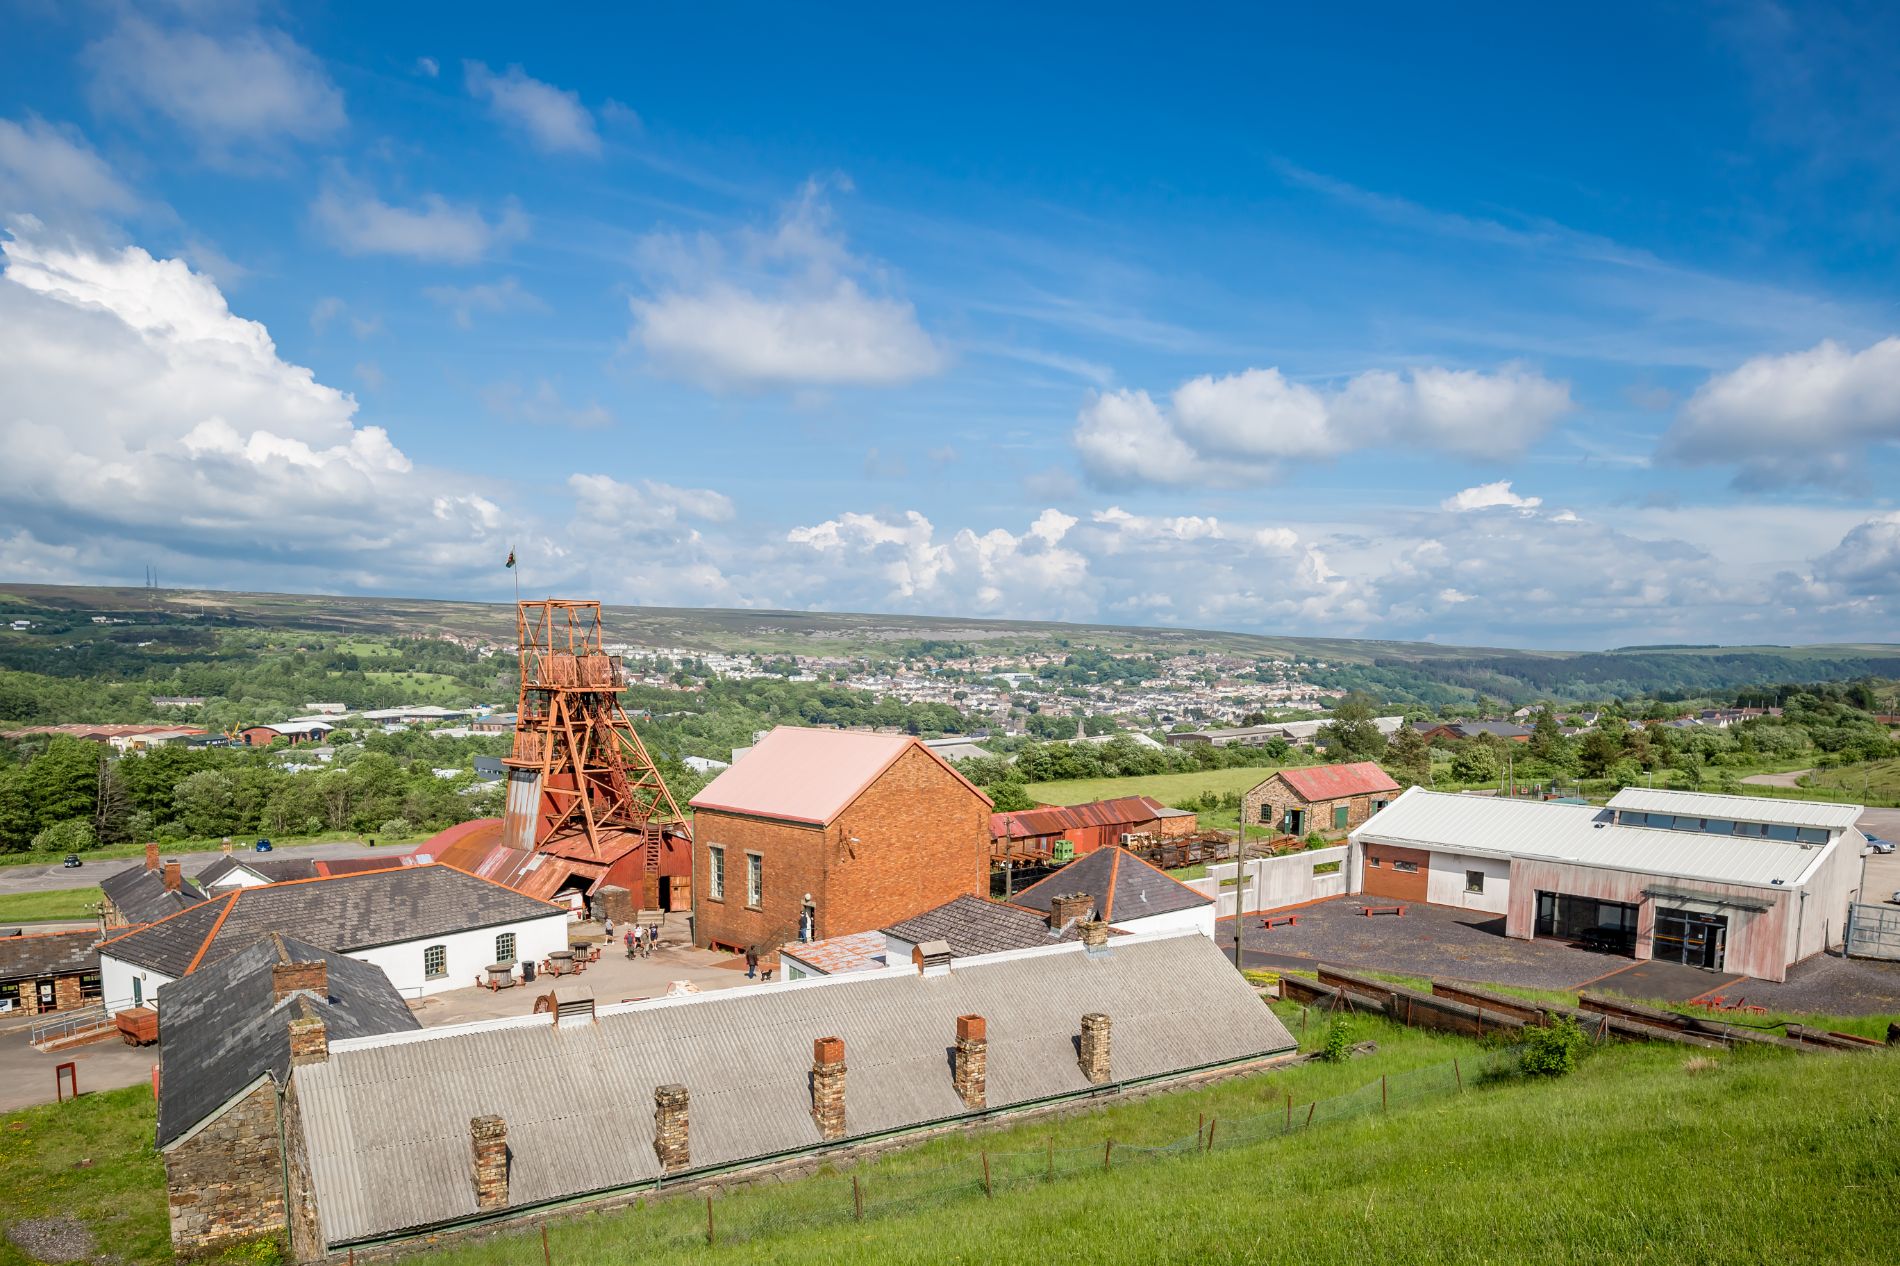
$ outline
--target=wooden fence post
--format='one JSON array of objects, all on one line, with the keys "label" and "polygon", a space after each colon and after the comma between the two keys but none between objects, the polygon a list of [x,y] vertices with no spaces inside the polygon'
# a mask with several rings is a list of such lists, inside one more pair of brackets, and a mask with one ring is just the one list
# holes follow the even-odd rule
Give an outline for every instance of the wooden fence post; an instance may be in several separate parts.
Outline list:
[{"label": "wooden fence post", "polygon": [[541,1226],[541,1236],[544,1253],[544,1266],[551,1266],[551,1250],[547,1223],[544,1221]]},{"label": "wooden fence post", "polygon": [[993,1198],[993,1189],[990,1162],[986,1148],[981,1153],[984,1186],[986,1198]]},{"label": "wooden fence post", "polygon": [[713,1202],[713,1197],[709,1194],[706,1199],[707,1235],[708,1246],[716,1245],[716,1236],[714,1223]]},{"label": "wooden fence post", "polygon": [[1461,1094],[1463,1088],[1461,1070],[1459,1064],[1458,1059],[1454,1058],[1453,1062],[1454,1068],[1454,1074],[1457,1081],[1457,1089]]},{"label": "wooden fence post", "polygon": [[1309,1106],[1309,1111],[1306,1118],[1305,1126],[1310,1127],[1318,1101],[1313,1101]]},{"label": "wooden fence post", "polygon": [[1382,1110],[1389,1110],[1389,1105],[1387,1085],[1387,1076],[1382,1074],[1381,1079],[1381,1088]]},{"label": "wooden fence post", "polygon": [[1052,1182],[1055,1175],[1053,1160],[1053,1135],[1047,1141],[1047,1179]]},{"label": "wooden fence post", "polygon": [[1204,1112],[1200,1114],[1197,1124],[1197,1151],[1204,1150],[1206,1121],[1206,1115]]},{"label": "wooden fence post", "polygon": [[1285,1096],[1286,1131],[1290,1132],[1291,1127],[1292,1109],[1293,1103],[1291,1094],[1288,1091]]},{"label": "wooden fence post", "polygon": [[1214,1142],[1214,1136],[1218,1123],[1218,1117],[1215,1117],[1210,1123],[1207,1136],[1206,1149],[1211,1152]]},{"label": "wooden fence post", "polygon": [[854,1219],[860,1223],[863,1219],[863,1203],[860,1182],[858,1175],[854,1174],[852,1178],[852,1185],[854,1209]]},{"label": "wooden fence post", "polygon": [[1112,1162],[1112,1156],[1113,1140],[1110,1138],[1105,1141],[1104,1166],[1105,1172],[1111,1168]]}]

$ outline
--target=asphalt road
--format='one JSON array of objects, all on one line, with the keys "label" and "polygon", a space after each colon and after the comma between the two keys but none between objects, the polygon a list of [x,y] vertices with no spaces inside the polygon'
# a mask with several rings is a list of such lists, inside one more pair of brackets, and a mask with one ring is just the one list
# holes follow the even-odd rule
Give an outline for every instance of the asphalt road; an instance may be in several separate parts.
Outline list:
[{"label": "asphalt road", "polygon": [[[128,867],[142,865],[141,857],[88,860],[79,869],[44,864],[0,866],[0,894],[59,890],[95,886],[104,878]],[[406,853],[413,848],[413,844],[385,845],[372,850],[360,842],[336,842],[285,847],[267,856],[329,859]],[[182,860],[185,876],[192,877],[223,855],[219,849],[181,854],[165,853],[166,860]]]}]

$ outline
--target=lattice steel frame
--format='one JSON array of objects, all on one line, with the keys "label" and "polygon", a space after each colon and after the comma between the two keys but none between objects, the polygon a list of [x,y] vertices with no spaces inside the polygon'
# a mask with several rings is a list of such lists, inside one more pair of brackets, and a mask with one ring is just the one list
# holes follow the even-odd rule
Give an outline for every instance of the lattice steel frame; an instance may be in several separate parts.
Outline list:
[{"label": "lattice steel frame", "polygon": [[513,750],[504,763],[513,768],[537,771],[542,794],[536,820],[535,849],[583,837],[593,858],[608,863],[629,850],[605,848],[603,830],[633,831],[646,839],[650,863],[658,864],[655,847],[659,825],[680,821],[679,809],[619,702],[620,663],[602,649],[601,605],[597,600],[519,600],[517,618],[520,688]]}]

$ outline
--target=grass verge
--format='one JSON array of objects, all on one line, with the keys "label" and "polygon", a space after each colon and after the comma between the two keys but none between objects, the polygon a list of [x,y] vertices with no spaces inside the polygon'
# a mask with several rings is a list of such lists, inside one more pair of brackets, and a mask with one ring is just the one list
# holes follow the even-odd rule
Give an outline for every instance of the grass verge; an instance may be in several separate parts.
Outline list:
[{"label": "grass verge", "polygon": [[0,924],[13,924],[58,921],[84,921],[92,918],[103,895],[97,887],[89,887],[48,891],[0,894]]},{"label": "grass verge", "polygon": [[1223,794],[1246,792],[1283,765],[1262,766],[1200,771],[1185,773],[1063,780],[1028,784],[1028,793],[1042,803],[1066,805],[1124,796],[1149,795],[1172,808],[1208,792]]}]

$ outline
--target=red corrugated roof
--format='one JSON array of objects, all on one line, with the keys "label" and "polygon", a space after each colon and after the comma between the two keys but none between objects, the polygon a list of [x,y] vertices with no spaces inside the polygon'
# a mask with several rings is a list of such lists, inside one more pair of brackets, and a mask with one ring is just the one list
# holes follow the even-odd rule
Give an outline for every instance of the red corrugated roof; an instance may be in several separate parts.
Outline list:
[{"label": "red corrugated roof", "polygon": [[1133,825],[1154,820],[1164,806],[1148,796],[1131,796],[1067,806],[1040,806],[1031,810],[991,814],[992,838],[1025,838],[1058,834],[1089,827]]},{"label": "red corrugated roof", "polygon": [[1356,795],[1381,792],[1396,792],[1400,787],[1374,761],[1283,770],[1279,774],[1297,794],[1309,802],[1328,801]]}]

